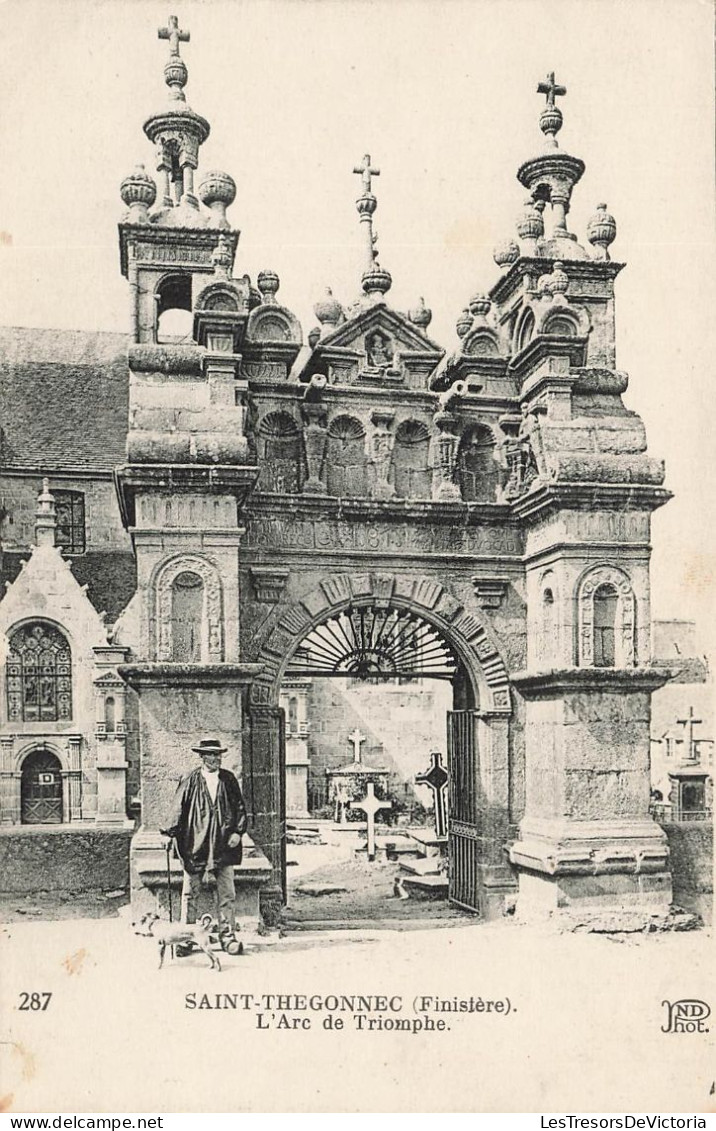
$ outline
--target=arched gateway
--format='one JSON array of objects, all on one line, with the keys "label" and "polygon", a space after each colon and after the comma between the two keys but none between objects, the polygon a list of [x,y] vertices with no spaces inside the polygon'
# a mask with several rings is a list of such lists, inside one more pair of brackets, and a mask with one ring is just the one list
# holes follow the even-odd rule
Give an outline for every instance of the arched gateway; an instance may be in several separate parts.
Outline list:
[{"label": "arched gateway", "polygon": [[285,876],[285,803],[280,789],[262,790],[263,782],[283,782],[283,719],[278,706],[282,680],[295,676],[330,677],[352,675],[361,678],[430,677],[449,681],[453,690],[453,709],[446,714],[446,738],[450,778],[461,786],[451,791],[449,822],[450,897],[454,902],[479,912],[484,900],[514,885],[503,861],[509,832],[509,772],[508,731],[511,703],[506,666],[486,624],[474,611],[469,611],[438,581],[425,577],[344,573],[322,581],[299,601],[275,611],[257,642],[255,657],[262,670],[250,688],[250,738],[244,761],[244,779],[258,837],[268,856]]},{"label": "arched gateway", "polygon": [[[122,183],[121,264],[131,295],[128,460],[115,471],[123,518],[136,550],[138,591],[124,621],[135,661],[121,673],[139,693],[142,822],[132,846],[134,896],[165,886],[166,868],[158,832],[175,783],[193,764],[191,748],[202,733],[221,739],[248,795],[256,855],[245,853],[241,885],[278,893],[283,870],[284,780],[281,680],[302,671],[372,675],[417,670],[451,680],[451,881],[454,898],[489,914],[505,911],[504,890],[518,880],[520,914],[604,912],[628,902],[643,915],[668,907],[671,889],[666,836],[649,815],[649,696],[667,677],[650,667],[649,514],[667,500],[661,463],[647,454],[643,423],[622,401],[628,378],[616,368],[614,284],[622,266],[608,255],[617,224],[602,205],[589,222],[586,247],[566,227],[572,192],[585,169],[582,161],[558,149],[554,79],[539,88],[552,102],[539,121],[550,148],[519,167],[518,180],[531,195],[513,234],[495,249],[499,273],[488,294],[474,294],[456,321],[457,338],[446,351],[427,334],[432,314],[422,301],[404,314],[390,305],[391,274],[379,263],[373,223],[376,170],[367,154],[356,170],[363,187],[356,203],[364,246],[359,291],[345,306],[329,291],[314,307],[317,324],[306,335],[278,296],[280,277],[268,268],[249,280],[227,214],[237,187],[224,171],[193,178],[210,124],[196,114],[162,108],[145,122],[161,183],[138,171]],[[192,312],[192,342],[156,342],[157,312],[170,302]],[[188,71],[172,57],[166,80],[181,93]],[[181,301],[163,292],[181,267]]]}]

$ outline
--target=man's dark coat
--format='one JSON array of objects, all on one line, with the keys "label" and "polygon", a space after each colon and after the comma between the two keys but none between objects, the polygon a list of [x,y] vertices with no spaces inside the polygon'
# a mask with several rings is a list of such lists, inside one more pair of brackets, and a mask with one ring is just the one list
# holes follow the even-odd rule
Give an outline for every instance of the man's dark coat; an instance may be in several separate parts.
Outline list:
[{"label": "man's dark coat", "polygon": [[244,835],[247,827],[247,815],[239,784],[234,774],[224,768],[218,771],[219,779],[215,802],[212,801],[200,767],[182,779],[176,791],[166,828],[161,830],[165,835],[175,838],[179,855],[187,872],[193,874],[241,863],[243,847],[228,848],[228,839],[234,833]]}]

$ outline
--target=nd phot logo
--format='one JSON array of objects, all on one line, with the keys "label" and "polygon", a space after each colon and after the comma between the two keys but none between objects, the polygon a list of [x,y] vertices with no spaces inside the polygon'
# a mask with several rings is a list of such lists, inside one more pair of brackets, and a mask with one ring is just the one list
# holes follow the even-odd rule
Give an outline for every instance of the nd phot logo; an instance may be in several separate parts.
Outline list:
[{"label": "nd phot logo", "polygon": [[683,999],[672,1003],[666,1000],[661,1003],[666,1009],[666,1016],[665,1023],[660,1030],[665,1033],[706,1033],[710,1031],[705,1023],[711,1012],[710,1006],[705,1002],[698,999]]}]

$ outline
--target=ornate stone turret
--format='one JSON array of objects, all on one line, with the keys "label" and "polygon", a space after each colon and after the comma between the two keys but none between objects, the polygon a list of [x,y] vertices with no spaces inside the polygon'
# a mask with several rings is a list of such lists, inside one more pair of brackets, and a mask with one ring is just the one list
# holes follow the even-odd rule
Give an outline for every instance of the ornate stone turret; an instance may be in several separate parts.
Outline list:
[{"label": "ornate stone turret", "polygon": [[[131,336],[136,343],[158,342],[160,317],[169,310],[193,311],[198,297],[214,275],[230,279],[240,232],[231,229],[226,211],[236,198],[236,185],[230,174],[212,169],[203,175],[196,195],[194,185],[200,147],[209,135],[209,123],[187,104],[184,89],[189,74],[180,53],[180,44],[189,42],[189,32],[179,29],[177,17],[171,16],[166,27],[159,30],[159,38],[169,42],[169,57],[163,72],[170,93],[166,104],[144,122],[144,132],[154,146],[159,187],[141,164],[121,183],[121,198],[127,209],[119,227],[121,268],[130,283]],[[246,285],[236,310],[248,304],[249,294]],[[217,230],[223,236],[217,245]],[[158,198],[158,207],[150,211]]]},{"label": "ornate stone turret", "polygon": [[547,76],[547,80],[538,84],[537,90],[546,96],[546,105],[540,117],[540,127],[546,138],[545,153],[524,163],[517,172],[518,179],[530,192],[530,201],[551,206],[552,222],[551,240],[570,239],[575,242],[576,237],[567,231],[567,218],[573,189],[584,173],[584,162],[560,150],[556,136],[563,123],[563,116],[555,101],[556,97],[566,95],[566,87],[557,85],[553,71]]},{"label": "ornate stone turret", "polygon": [[188,77],[188,69],[180,56],[179,43],[190,41],[190,33],[179,29],[177,16],[169,16],[167,27],[158,29],[158,37],[169,41],[169,58],[164,69],[164,77],[170,93],[169,105],[161,111],[150,116],[144,124],[144,131],[156,150],[156,167],[162,178],[163,209],[178,207],[198,209],[198,201],[194,193],[194,171],[198,168],[198,149],[210,134],[209,122],[190,108],[186,101],[184,90]]}]

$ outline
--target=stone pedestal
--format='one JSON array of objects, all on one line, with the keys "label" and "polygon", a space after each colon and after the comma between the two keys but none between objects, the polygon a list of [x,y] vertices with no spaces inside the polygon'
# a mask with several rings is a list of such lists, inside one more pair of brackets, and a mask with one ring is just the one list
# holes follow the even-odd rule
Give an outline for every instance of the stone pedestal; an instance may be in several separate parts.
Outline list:
[{"label": "stone pedestal", "polygon": [[[132,912],[135,921],[148,911],[156,911],[163,918],[169,918],[169,891],[171,886],[172,918],[176,921],[180,920],[183,873],[181,862],[172,853],[167,867],[167,853],[163,846],[163,839],[157,831],[142,827],[132,839],[130,859]],[[245,929],[254,928],[260,919],[260,891],[271,883],[272,875],[271,864],[249,836],[243,836],[243,863],[234,869],[236,893],[236,916],[238,924]],[[205,913],[216,915],[215,889],[202,888],[197,907],[198,918]]]},{"label": "stone pedestal", "polygon": [[288,739],[286,743],[286,816],[291,817],[308,817],[308,779],[309,759],[305,744]]},{"label": "stone pedestal", "polygon": [[125,758],[125,742],[123,738],[112,740],[106,739],[98,744],[97,777],[97,807],[96,820],[99,825],[120,825],[131,824],[126,817],[126,774],[128,763]]},{"label": "stone pedestal", "polygon": [[649,733],[651,692],[663,684],[669,674],[640,668],[627,670],[584,668],[515,677],[514,684],[526,700],[526,809],[518,840],[510,849],[510,860],[519,873],[518,913],[522,916],[561,911],[591,916],[628,912],[648,918],[654,911],[667,911],[672,898],[666,836],[649,815]]},{"label": "stone pedestal", "polygon": [[[158,830],[164,824],[178,781],[200,764],[192,749],[202,737],[218,738],[228,749],[223,764],[242,781],[242,691],[260,669],[255,665],[227,664],[193,665],[167,664],[120,665],[119,674],[138,693],[141,742],[141,781],[140,785],[142,826],[132,842],[132,900],[137,909],[156,904],[160,887],[166,888],[166,854],[162,852]],[[243,904],[245,897],[242,887],[245,881],[252,887],[251,897],[245,898],[258,916],[258,891],[256,874],[266,878],[268,863],[261,855],[257,869],[242,866],[237,872],[237,907]],[[177,883],[181,877],[181,866],[177,863]]]}]

